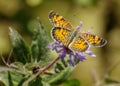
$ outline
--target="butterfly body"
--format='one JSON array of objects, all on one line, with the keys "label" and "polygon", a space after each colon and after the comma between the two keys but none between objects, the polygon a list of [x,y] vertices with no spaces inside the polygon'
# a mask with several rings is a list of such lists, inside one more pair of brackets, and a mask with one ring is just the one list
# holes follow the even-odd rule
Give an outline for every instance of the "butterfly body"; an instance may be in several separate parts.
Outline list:
[{"label": "butterfly body", "polygon": [[105,45],[107,42],[107,41],[96,35],[94,35],[90,33],[82,33],[78,30],[80,29],[75,28],[61,16],[57,13],[53,11],[52,10],[49,14],[49,18],[51,22],[53,25],[53,29],[51,30],[51,34],[53,38],[54,39],[59,42],[63,44],[64,46],[73,51],[83,52],[89,49],[90,45],[96,46],[100,47]]}]

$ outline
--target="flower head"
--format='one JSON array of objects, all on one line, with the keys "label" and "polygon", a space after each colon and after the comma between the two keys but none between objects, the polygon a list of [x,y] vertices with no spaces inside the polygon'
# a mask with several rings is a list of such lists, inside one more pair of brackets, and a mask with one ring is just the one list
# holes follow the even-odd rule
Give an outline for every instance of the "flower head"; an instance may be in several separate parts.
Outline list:
[{"label": "flower head", "polygon": [[56,41],[51,43],[46,47],[51,48],[52,48],[52,50],[59,54],[59,56],[63,61],[64,59],[68,54],[68,62],[71,63],[69,64],[73,66],[77,63],[76,62],[80,61],[84,61],[86,59],[84,53],[85,53],[93,57],[95,57],[95,56],[92,51],[86,50],[88,51],[82,52],[74,52],[60,43]]}]

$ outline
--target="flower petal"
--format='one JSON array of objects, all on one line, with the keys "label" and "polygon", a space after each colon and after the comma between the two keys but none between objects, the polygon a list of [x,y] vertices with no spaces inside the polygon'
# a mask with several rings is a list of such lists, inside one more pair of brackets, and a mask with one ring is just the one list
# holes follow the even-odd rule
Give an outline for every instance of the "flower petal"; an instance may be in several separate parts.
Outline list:
[{"label": "flower petal", "polygon": [[84,52],[93,57],[97,57],[96,56],[92,51],[86,50],[88,51]]},{"label": "flower petal", "polygon": [[78,57],[80,61],[82,61],[86,59],[84,55],[83,54],[79,52],[80,53],[76,53],[76,54]]},{"label": "flower petal", "polygon": [[76,27],[76,29],[80,29],[81,28],[83,24],[81,20],[80,22],[80,25]]},{"label": "flower petal", "polygon": [[73,66],[74,66],[74,64],[72,60],[72,54],[69,55],[69,60],[68,60],[70,65]]}]

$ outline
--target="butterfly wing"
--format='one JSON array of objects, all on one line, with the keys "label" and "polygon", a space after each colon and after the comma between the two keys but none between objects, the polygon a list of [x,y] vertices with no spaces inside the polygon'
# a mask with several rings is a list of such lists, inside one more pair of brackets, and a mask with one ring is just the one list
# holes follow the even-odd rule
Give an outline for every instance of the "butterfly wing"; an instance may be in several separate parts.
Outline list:
[{"label": "butterfly wing", "polygon": [[55,11],[51,11],[49,14],[49,18],[54,27],[59,27],[66,28],[70,30],[74,29],[72,28],[74,27],[61,16],[57,13]]},{"label": "butterfly wing", "polygon": [[85,39],[86,41],[87,39],[88,43],[94,46],[100,47],[104,46],[107,42],[106,40],[100,37],[99,37],[96,35],[89,33],[82,33],[82,35]]},{"label": "butterfly wing", "polygon": [[69,45],[69,49],[73,50],[74,51],[82,52],[86,51],[89,47],[89,44],[86,42],[88,41],[86,41],[79,35],[78,37],[77,35]]},{"label": "butterfly wing", "polygon": [[67,43],[69,38],[72,33],[69,29],[58,27],[53,27],[52,32],[51,30],[51,34],[53,38],[54,39],[59,42],[66,46],[66,42]]}]

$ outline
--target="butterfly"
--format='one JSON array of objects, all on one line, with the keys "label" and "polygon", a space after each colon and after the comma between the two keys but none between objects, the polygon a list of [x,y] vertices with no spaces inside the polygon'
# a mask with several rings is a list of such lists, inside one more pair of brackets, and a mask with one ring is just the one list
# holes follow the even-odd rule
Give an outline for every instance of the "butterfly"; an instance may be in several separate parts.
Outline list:
[{"label": "butterfly", "polygon": [[61,43],[67,48],[73,51],[84,52],[89,49],[90,45],[97,46],[95,47],[100,47],[104,46],[107,42],[106,40],[98,36],[87,32],[85,33],[86,32],[81,32],[71,25],[68,21],[63,18],[64,17],[59,15],[59,14],[52,10],[53,11],[50,11],[49,15],[49,19],[53,26],[52,31],[51,29],[51,34],[53,38],[54,39],[59,42]]}]

